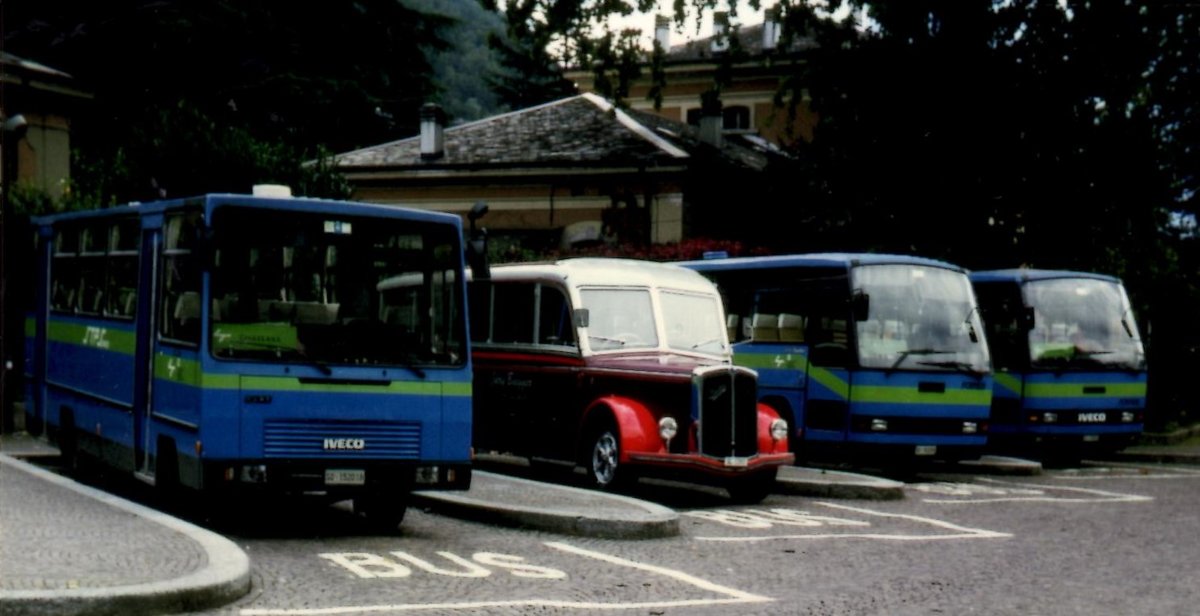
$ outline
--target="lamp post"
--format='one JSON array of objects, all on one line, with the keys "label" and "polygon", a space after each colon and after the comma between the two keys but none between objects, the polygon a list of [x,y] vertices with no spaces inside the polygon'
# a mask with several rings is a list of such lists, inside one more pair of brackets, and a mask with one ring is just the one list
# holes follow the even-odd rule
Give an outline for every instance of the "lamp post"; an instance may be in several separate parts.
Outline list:
[{"label": "lamp post", "polygon": [[28,122],[23,115],[17,114],[3,119],[3,132],[0,138],[0,220],[0,433],[12,433],[15,427],[9,384],[12,365],[9,352],[10,334],[9,312],[12,308],[10,294],[11,288],[9,263],[11,255],[12,216],[13,210],[10,194],[18,168],[16,144],[23,138],[28,128]]}]

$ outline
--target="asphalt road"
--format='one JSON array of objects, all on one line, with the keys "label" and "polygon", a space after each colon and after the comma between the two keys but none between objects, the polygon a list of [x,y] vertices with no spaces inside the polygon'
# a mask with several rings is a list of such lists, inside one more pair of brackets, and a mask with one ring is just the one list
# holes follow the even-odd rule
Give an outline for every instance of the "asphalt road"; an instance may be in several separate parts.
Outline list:
[{"label": "asphalt road", "polygon": [[609,540],[494,527],[413,509],[396,535],[377,535],[343,508],[282,503],[207,521],[208,527],[233,539],[252,558],[253,590],[242,601],[210,613],[243,615],[397,613],[438,614],[973,614],[1138,615],[1200,613],[1200,468],[1146,465],[1051,470],[1036,477],[921,475],[908,482],[903,500],[869,501],[774,495],[756,507],[732,506],[721,495],[656,486],[640,493],[681,512],[681,535],[665,539]]}]

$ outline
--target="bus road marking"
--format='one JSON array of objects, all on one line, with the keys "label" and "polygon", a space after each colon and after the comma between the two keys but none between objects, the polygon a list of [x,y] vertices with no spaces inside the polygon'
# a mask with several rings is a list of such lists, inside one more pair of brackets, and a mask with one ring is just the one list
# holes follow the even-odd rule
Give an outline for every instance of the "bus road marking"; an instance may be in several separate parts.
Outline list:
[{"label": "bus road marking", "polygon": [[[935,534],[911,534],[876,532],[835,532],[800,534],[779,534],[733,537],[711,536],[696,536],[698,541],[727,542],[758,542],[785,539],[809,540],[818,539],[874,539],[892,541],[923,541],[934,540],[1011,538],[1013,534],[967,527],[940,520],[907,514],[889,513],[827,502],[817,502],[813,504],[863,515],[909,521],[952,532]],[[826,516],[814,516],[802,511],[774,509],[764,515],[762,510],[723,510],[690,512],[685,515],[738,528],[769,529],[779,525],[809,527],[838,526],[859,528],[870,527],[871,523],[867,521]]]},{"label": "bus road marking", "polygon": [[[773,602],[775,599],[742,591],[703,579],[678,570],[642,563],[560,542],[545,542],[544,545],[562,552],[672,579],[700,590],[720,595],[709,599],[675,599],[671,600],[613,603],[535,598],[528,599],[427,603],[392,604],[317,608],[248,608],[240,611],[241,616],[316,616],[379,612],[408,612],[432,610],[471,610],[509,608],[550,608],[592,610],[648,610]],[[535,577],[558,579],[559,570],[522,564],[524,559],[516,556],[487,553],[487,557],[481,560],[477,554],[475,560],[508,568],[520,567]],[[478,566],[466,566],[466,573],[452,573],[460,577],[484,577]],[[411,564],[417,564],[419,559],[402,552],[402,559]],[[425,563],[416,566],[430,572],[443,573]],[[321,557],[345,565],[331,554],[322,554]],[[457,557],[451,560],[461,565],[466,561]]]},{"label": "bus road marking", "polygon": [[[1049,502],[1078,504],[1099,503],[1144,502],[1152,501],[1153,497],[1077,487],[1057,486],[1050,486],[1038,484],[1025,484],[989,478],[979,477],[978,481],[995,484],[1000,487],[982,486],[977,484],[942,482],[926,484],[914,484],[907,486],[917,491],[956,498],[922,498],[923,502],[939,504],[973,504],[1007,502]],[[1076,497],[1070,497],[1051,494],[1055,491],[1084,495]]]}]

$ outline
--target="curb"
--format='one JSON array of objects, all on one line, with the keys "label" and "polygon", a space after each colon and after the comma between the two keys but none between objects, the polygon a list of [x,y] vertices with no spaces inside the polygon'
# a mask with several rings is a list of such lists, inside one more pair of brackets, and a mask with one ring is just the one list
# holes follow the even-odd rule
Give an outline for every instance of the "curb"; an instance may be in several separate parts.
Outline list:
[{"label": "curb", "polygon": [[1200,465],[1200,454],[1183,454],[1144,452],[1118,452],[1095,461],[1100,463],[1107,462],[1131,462],[1165,464],[1194,465]]},{"label": "curb", "polygon": [[83,614],[96,615],[141,613],[145,614],[193,611],[221,606],[239,599],[250,590],[249,557],[235,544],[221,536],[163,513],[81,484],[5,454],[0,454],[4,464],[170,529],[186,536],[198,543],[207,556],[207,567],[173,580],[110,587],[54,590],[0,590],[0,611],[7,616]]},{"label": "curb", "polygon": [[1032,476],[1041,475],[1044,470],[1043,465],[1037,461],[1014,457],[993,455],[985,455],[976,460],[968,460],[958,461],[959,465],[971,468],[973,472],[1001,475],[1009,475]]},{"label": "curb", "polygon": [[1200,423],[1189,427],[1183,428],[1167,433],[1143,433],[1140,438],[1139,445],[1172,445],[1180,443],[1200,434]]},{"label": "curb", "polygon": [[900,500],[905,498],[904,483],[872,476],[827,469],[791,466],[779,468],[774,492],[825,498],[838,498],[872,500]]},{"label": "curb", "polygon": [[488,479],[493,478],[542,489],[560,491],[565,495],[595,500],[600,499],[622,504],[635,513],[625,515],[600,515],[581,509],[541,509],[513,504],[503,504],[473,498],[469,492],[418,491],[413,493],[413,502],[443,514],[473,521],[519,528],[527,528],[569,535],[616,539],[645,539],[675,536],[679,534],[679,514],[668,508],[634,498],[579,488],[551,484],[476,470],[473,476]]}]

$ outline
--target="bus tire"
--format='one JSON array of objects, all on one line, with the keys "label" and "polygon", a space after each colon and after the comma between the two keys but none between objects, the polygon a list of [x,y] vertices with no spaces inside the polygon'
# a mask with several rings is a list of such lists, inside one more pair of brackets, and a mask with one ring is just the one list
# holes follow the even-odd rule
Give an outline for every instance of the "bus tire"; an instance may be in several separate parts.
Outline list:
[{"label": "bus tire", "polygon": [[73,412],[70,408],[61,408],[57,437],[57,442],[60,453],[60,462],[63,468],[72,471],[79,467],[78,456],[78,445]]},{"label": "bus tire", "polygon": [[611,420],[598,423],[589,433],[588,448],[584,453],[584,461],[591,486],[603,490],[617,490],[628,486],[632,481],[630,470],[623,468],[620,463],[621,446],[620,433]]},{"label": "bus tire", "polygon": [[168,504],[173,504],[178,501],[181,495],[181,483],[180,479],[177,448],[173,439],[160,436],[157,444],[155,462],[155,489],[161,499]]},{"label": "bus tire", "polygon": [[396,491],[374,491],[353,498],[353,512],[365,517],[371,526],[382,532],[395,532],[404,519],[407,510],[408,502],[407,494]]}]

